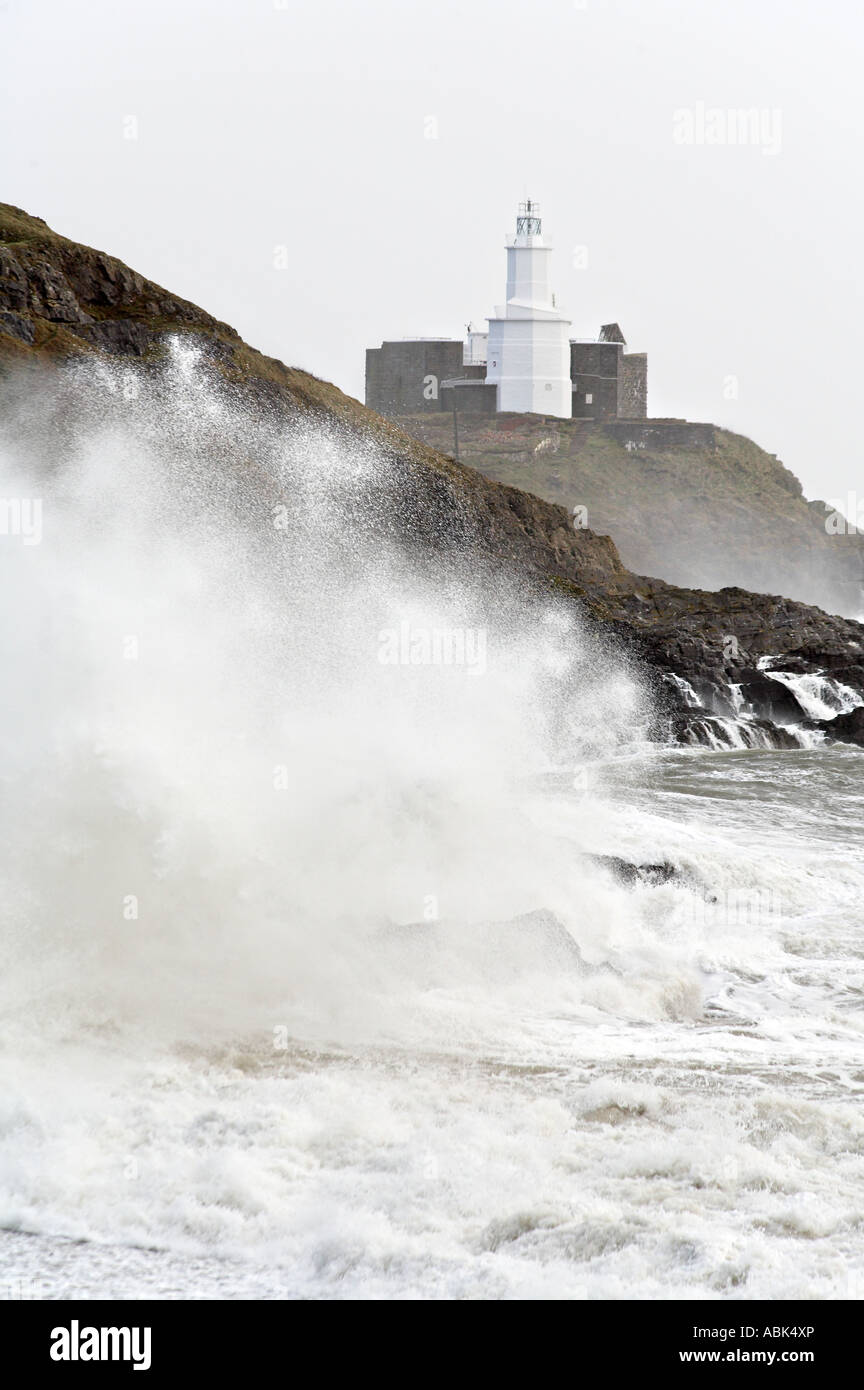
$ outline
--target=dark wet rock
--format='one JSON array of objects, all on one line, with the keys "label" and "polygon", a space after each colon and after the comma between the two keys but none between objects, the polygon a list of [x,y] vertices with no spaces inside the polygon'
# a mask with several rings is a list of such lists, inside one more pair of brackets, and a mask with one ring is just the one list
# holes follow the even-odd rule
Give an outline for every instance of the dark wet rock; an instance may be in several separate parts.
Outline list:
[{"label": "dark wet rock", "polygon": [[0,244],[0,301],[6,309],[16,311],[28,310],[30,301],[30,287],[27,272],[14,254],[4,246]]},{"label": "dark wet rock", "polygon": [[84,326],[79,331],[80,338],[84,341],[112,353],[121,353],[136,357],[143,357],[160,335],[145,325],[134,320],[106,320]]},{"label": "dark wet rock", "polygon": [[796,728],[801,727],[800,722],[796,720],[795,725],[791,728],[776,724],[769,718],[756,718],[740,722],[739,729],[747,746],[752,748],[771,747],[778,749],[794,749],[801,746],[801,741],[796,735]]},{"label": "dark wet rock", "polygon": [[694,673],[693,679],[690,683],[700,702],[702,707],[712,714],[725,718],[734,718],[738,715],[729,685]]},{"label": "dark wet rock", "polygon": [[618,856],[606,855],[591,855],[592,860],[606,868],[611,872],[616,881],[629,887],[644,884],[655,886],[675,881],[686,882],[689,876],[685,875],[674,865],[667,861],[662,861],[657,863],[637,864]]},{"label": "dark wet rock", "polygon": [[[690,710],[674,714],[670,720],[670,741],[687,746],[706,746],[717,749],[757,749],[761,748],[792,749],[802,746],[794,728],[787,728],[768,719],[753,716],[732,720]],[[809,720],[796,721],[796,727],[808,728]]]},{"label": "dark wet rock", "polygon": [[781,724],[797,724],[807,717],[806,712],[799,703],[790,689],[781,682],[760,671],[752,669],[741,671],[739,681],[742,698],[747,705],[759,713],[762,718]]},{"label": "dark wet rock", "polygon": [[0,330],[4,331],[24,343],[33,344],[35,337],[35,329],[31,320],[11,310],[1,310],[0,315]]},{"label": "dark wet rock", "polygon": [[855,744],[864,747],[864,707],[858,707],[850,712],[836,715],[832,720],[811,721],[813,727],[821,728],[828,737],[834,740]]}]

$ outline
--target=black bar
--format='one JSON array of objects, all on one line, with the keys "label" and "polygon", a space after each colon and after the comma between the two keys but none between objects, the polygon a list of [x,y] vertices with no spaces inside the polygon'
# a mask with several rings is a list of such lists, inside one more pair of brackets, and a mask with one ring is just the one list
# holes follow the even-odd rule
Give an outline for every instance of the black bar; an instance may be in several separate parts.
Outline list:
[{"label": "black bar", "polygon": [[[515,1343],[527,1351],[533,1319],[540,1318],[561,1341],[534,1345],[533,1361],[544,1351],[554,1365],[569,1364],[571,1385],[593,1378],[592,1368],[602,1372],[604,1384],[629,1371],[681,1372],[691,1379],[707,1370],[724,1372],[738,1385],[741,1374],[774,1377],[778,1371],[821,1380],[854,1365],[860,1304],[849,1302],[757,1302],[744,1299],[724,1302],[584,1302],[538,1305],[508,1316],[498,1341],[482,1338],[484,1365],[510,1356]],[[23,1371],[63,1377],[135,1376],[135,1358],[151,1381],[193,1373],[199,1385],[280,1362],[291,1380],[304,1359],[302,1348],[316,1359],[324,1349],[328,1368],[332,1366],[333,1345],[315,1342],[320,1328],[354,1321],[347,1301],[326,1309],[307,1301],[298,1310],[282,1301],[170,1302],[145,1301],[35,1302],[11,1300],[0,1304],[0,1336],[4,1350],[12,1348]],[[428,1374],[429,1353],[452,1368],[457,1346],[441,1337],[443,1313],[434,1312],[434,1338],[424,1345],[423,1371]],[[412,1312],[397,1299],[397,1319],[429,1318],[425,1310]],[[362,1305],[366,1344],[376,1314],[365,1301]],[[102,1329],[118,1329],[104,1338],[105,1359],[88,1359],[91,1351],[103,1352]],[[357,1341],[341,1342],[346,1358],[357,1354]],[[486,1320],[472,1302],[471,1324]]]}]

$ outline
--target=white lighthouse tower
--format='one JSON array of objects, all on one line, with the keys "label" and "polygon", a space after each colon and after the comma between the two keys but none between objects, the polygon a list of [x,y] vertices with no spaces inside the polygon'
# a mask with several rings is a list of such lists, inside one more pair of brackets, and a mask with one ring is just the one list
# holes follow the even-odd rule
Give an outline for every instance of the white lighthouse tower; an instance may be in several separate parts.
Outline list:
[{"label": "white lighthouse tower", "polygon": [[507,279],[506,304],[496,307],[496,316],[489,319],[486,381],[497,385],[497,411],[537,413],[568,418],[572,415],[572,385],[570,371],[569,321],[557,310],[549,284],[549,266],[552,248],[544,243],[538,204],[529,200],[519,205],[515,235],[507,239]]}]

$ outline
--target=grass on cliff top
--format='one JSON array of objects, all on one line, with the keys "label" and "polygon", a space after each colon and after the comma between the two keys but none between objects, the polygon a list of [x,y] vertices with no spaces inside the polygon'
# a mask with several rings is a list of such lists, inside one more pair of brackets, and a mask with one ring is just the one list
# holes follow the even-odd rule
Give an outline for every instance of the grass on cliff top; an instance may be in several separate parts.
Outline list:
[{"label": "grass on cliff top", "polygon": [[46,240],[59,242],[68,240],[52,231],[44,220],[33,216],[12,205],[0,203],[0,241],[10,243],[19,243]]},{"label": "grass on cliff top", "polygon": [[[635,526],[658,514],[669,515],[669,499],[673,498],[679,515],[691,508],[703,515],[706,507],[740,507],[756,516],[761,506],[806,524],[807,507],[799,480],[780,461],[746,437],[716,427],[716,445],[658,447],[655,443],[633,454],[601,427],[584,428],[580,422],[549,422],[525,418],[505,432],[460,420],[460,453],[464,461],[495,480],[518,486],[569,508],[583,502],[598,518],[601,531],[629,516]],[[415,417],[419,433],[434,447],[442,448],[453,435],[450,416],[441,421],[427,415]],[[551,448],[543,447],[548,436],[554,441]]]}]

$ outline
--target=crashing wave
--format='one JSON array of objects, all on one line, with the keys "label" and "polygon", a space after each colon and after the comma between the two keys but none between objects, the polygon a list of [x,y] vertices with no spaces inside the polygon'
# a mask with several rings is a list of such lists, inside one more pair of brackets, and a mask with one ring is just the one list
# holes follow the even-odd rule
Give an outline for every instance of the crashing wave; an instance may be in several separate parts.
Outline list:
[{"label": "crashing wave", "polygon": [[766,675],[787,688],[809,718],[816,720],[832,719],[835,715],[848,713],[864,704],[860,695],[849,686],[822,673],[812,673],[800,674],[772,669],[764,671]]}]

